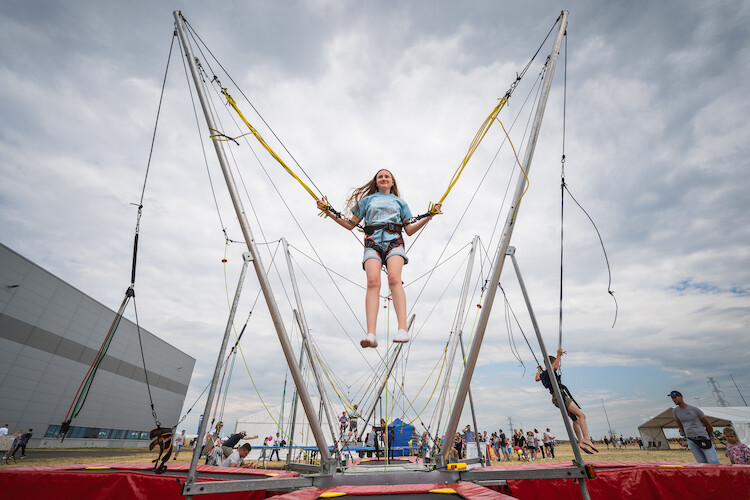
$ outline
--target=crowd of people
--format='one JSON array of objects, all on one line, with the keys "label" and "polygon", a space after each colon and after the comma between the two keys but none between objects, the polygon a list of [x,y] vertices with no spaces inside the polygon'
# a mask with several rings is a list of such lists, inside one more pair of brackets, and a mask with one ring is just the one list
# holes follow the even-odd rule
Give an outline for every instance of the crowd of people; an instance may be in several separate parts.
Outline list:
[{"label": "crowd of people", "polygon": [[457,460],[471,458],[471,453],[467,451],[472,448],[471,443],[477,443],[482,453],[489,448],[491,454],[490,458],[495,461],[508,461],[513,460],[524,461],[547,460],[554,458],[556,440],[548,427],[541,435],[537,428],[526,432],[522,429],[513,429],[512,433],[507,434],[501,429],[488,435],[486,431],[482,432],[476,435],[468,425],[462,433],[456,433],[452,450],[449,455],[450,459]]},{"label": "crowd of people", "polygon": [[[501,429],[488,435],[487,431],[475,433],[468,424],[462,431],[455,434],[449,459],[454,461],[488,455],[492,461],[524,461],[549,460],[555,458],[556,439],[548,428],[541,434],[538,429],[529,430],[517,429],[507,433]],[[675,404],[674,417],[684,439],[680,442],[692,452],[697,462],[719,464],[718,454],[713,444],[714,430],[709,420],[700,409],[686,404],[680,391],[672,391],[669,395]],[[251,444],[240,442],[259,438],[243,431],[227,436],[222,433],[224,423],[218,422],[215,427],[202,438],[201,455],[206,455],[206,465],[222,465],[226,467],[256,467],[255,462],[245,460],[252,449]],[[342,442],[352,440],[372,449],[361,453],[393,456],[394,428],[381,419],[379,426],[374,426],[363,438],[356,422],[361,416],[356,405],[351,412],[344,411],[340,418],[340,438]],[[750,447],[740,442],[735,429],[726,426],[721,439],[726,445],[725,455],[732,464],[748,464],[750,460]],[[628,445],[635,446],[642,450],[662,447],[659,441],[649,441],[646,448],[641,438],[625,437],[621,434],[618,439],[615,435],[602,437],[600,441],[609,449],[627,449]],[[20,428],[13,435],[13,445],[2,451],[4,460],[15,459],[17,452],[21,452],[21,459],[26,458],[26,447],[33,434],[33,428],[24,433]],[[280,460],[279,449],[287,446],[286,440],[277,433],[264,438],[260,460]],[[420,436],[415,431],[403,448],[406,453],[424,457],[430,445],[430,436],[425,432]],[[174,461],[186,442],[185,430],[174,437]],[[590,436],[586,436],[586,443],[579,439],[582,450],[597,451]],[[0,438],[9,436],[8,423],[0,428]],[[566,401],[569,412],[576,409],[577,405],[572,401]],[[439,444],[442,450],[445,440],[444,435]],[[197,447],[198,441],[197,437],[190,444]],[[558,352],[557,363],[562,354]]]}]

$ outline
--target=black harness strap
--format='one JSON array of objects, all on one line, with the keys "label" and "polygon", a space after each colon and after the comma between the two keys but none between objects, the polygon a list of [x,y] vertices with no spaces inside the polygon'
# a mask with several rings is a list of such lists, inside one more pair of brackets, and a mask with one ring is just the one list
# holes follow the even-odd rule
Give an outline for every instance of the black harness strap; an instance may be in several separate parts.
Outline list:
[{"label": "black harness strap", "polygon": [[385,265],[386,261],[387,255],[391,250],[399,246],[404,245],[404,241],[401,235],[392,240],[386,245],[382,245],[377,243],[370,238],[365,238],[365,248],[371,248],[377,252],[381,259],[382,264]]},{"label": "black harness strap", "polygon": [[364,231],[366,235],[371,236],[377,230],[382,229],[390,233],[400,235],[403,225],[396,223],[385,223],[381,224],[364,225]]}]

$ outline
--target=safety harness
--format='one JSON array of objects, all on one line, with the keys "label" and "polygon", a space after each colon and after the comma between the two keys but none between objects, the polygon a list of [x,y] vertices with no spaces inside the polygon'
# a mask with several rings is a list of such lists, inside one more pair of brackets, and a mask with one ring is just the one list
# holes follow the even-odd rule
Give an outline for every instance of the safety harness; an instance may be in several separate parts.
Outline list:
[{"label": "safety harness", "polygon": [[[555,376],[557,379],[559,387],[564,399],[565,396],[568,396],[576,405],[580,407],[577,402],[573,397],[569,390],[561,381],[561,376],[555,372]],[[545,388],[547,388],[554,397],[554,392],[548,372],[545,370],[540,373],[540,380]],[[568,413],[569,417],[574,421],[578,419],[576,416],[569,412]],[[562,405],[566,404],[563,400]]]},{"label": "safety harness", "polygon": [[[364,244],[366,248],[371,248],[377,252],[380,257],[382,263],[385,264],[388,253],[393,249],[401,245],[404,245],[404,241],[401,233],[403,225],[398,223],[384,223],[382,224],[373,224],[364,226],[365,237]],[[384,244],[378,243],[373,240],[372,235],[378,230],[383,230],[391,234],[397,235],[397,237]]]}]

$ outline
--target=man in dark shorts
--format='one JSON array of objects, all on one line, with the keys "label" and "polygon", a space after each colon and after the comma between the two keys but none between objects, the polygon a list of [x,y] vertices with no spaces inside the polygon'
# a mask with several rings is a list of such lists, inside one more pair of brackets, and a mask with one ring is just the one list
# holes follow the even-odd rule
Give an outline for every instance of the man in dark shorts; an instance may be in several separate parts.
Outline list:
[{"label": "man in dark shorts", "polygon": [[240,440],[244,440],[257,439],[258,437],[257,435],[250,437],[247,436],[245,431],[239,431],[241,432],[231,435],[222,445],[222,451],[225,458],[229,457],[234,452],[234,448],[239,444]]}]

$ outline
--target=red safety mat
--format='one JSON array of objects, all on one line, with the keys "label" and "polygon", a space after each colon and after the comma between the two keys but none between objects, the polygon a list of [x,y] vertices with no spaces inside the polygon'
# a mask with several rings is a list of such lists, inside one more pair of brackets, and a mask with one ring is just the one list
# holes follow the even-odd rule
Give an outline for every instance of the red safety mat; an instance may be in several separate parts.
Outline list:
[{"label": "red safety mat", "polygon": [[[681,500],[750,499],[750,466],[738,465],[687,464],[656,464],[652,463],[624,464],[594,463],[597,479],[585,481],[592,499],[655,500]],[[580,500],[581,496],[580,486],[576,481],[569,479],[547,479],[543,480],[509,480],[508,485],[512,496],[520,500]]]},{"label": "red safety mat", "polygon": [[[69,465],[11,468],[0,470],[0,497],[5,498],[32,498],[98,500],[104,498],[111,500],[147,499],[164,500],[183,500],[182,489],[183,477],[167,474],[156,474],[144,472],[154,467],[147,464],[87,464],[83,465]],[[296,477],[298,473],[288,471],[229,468],[199,465],[198,469],[199,473],[222,473],[229,480],[235,480],[247,475],[273,477]],[[263,500],[267,495],[265,490],[257,491],[207,495],[201,495],[200,498],[227,500]],[[186,464],[170,465],[169,471],[187,471],[190,467]],[[203,478],[199,477],[198,482],[216,481],[221,479]],[[84,470],[88,467],[108,467],[105,469],[94,469]]]}]

